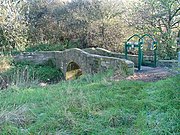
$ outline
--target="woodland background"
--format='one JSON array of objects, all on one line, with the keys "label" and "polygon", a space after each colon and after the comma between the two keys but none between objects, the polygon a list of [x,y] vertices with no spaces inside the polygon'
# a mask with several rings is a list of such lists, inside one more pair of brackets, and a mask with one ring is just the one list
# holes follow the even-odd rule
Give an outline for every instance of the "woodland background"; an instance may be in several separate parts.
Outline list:
[{"label": "woodland background", "polygon": [[[0,0],[0,46],[1,52],[16,50],[20,51],[29,50],[26,48],[34,48],[34,50],[61,50],[72,47],[76,47],[83,48],[95,46],[102,47],[112,51],[123,52],[124,47],[124,43],[128,37],[136,33],[145,34],[143,33],[148,33],[154,36],[158,42],[158,54],[160,59],[175,59],[177,56],[177,46],[178,42],[176,38],[180,36],[180,0],[131,0],[127,1],[123,0],[74,0],[69,1],[65,0]],[[149,40],[147,40],[147,44],[149,44]]]}]

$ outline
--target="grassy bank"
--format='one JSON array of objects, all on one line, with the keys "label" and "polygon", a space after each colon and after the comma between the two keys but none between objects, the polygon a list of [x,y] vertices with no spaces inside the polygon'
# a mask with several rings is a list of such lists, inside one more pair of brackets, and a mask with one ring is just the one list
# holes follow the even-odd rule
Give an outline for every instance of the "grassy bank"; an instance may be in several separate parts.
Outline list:
[{"label": "grassy bank", "polygon": [[45,87],[36,87],[24,88],[12,87],[8,90],[4,91],[0,91],[0,134],[51,134],[101,134],[106,135],[114,134],[146,135],[153,134],[155,135],[160,134],[179,134],[179,126],[180,122],[178,121],[180,108],[179,104],[180,76],[178,76],[154,83],[150,83],[127,81],[112,82],[107,79],[109,75],[98,75],[95,77],[87,76],[77,80],[65,82],[61,82],[58,84]]}]

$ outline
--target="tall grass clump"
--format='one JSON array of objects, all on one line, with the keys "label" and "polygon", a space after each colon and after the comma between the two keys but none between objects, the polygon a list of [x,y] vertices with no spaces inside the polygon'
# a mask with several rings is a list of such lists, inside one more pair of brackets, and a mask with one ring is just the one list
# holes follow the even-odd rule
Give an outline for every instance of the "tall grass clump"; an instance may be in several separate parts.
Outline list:
[{"label": "tall grass clump", "polygon": [[25,61],[23,62],[13,63],[13,64],[10,69],[5,72],[1,73],[1,79],[3,83],[1,84],[1,88],[5,83],[8,84],[10,86],[16,86],[20,87],[24,86],[28,87],[34,85],[36,85],[41,82],[46,83],[56,83],[63,79],[63,75],[61,71],[55,68],[50,64],[52,63],[46,63],[43,65],[36,65],[30,62]]},{"label": "tall grass clump", "polygon": [[32,67],[31,67],[27,65],[26,66],[20,67],[14,67],[8,71],[4,73],[1,75],[2,77],[6,82],[9,86],[16,86],[20,87],[25,86],[30,86],[30,85],[38,83],[38,80],[36,76],[35,78],[35,72]]}]

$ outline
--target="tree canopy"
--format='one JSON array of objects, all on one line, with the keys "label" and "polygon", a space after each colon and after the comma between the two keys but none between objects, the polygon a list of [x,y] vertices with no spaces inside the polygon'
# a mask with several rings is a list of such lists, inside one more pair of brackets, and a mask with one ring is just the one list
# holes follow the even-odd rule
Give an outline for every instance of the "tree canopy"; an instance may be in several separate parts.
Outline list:
[{"label": "tree canopy", "polygon": [[76,43],[78,47],[83,48],[94,46],[102,47],[110,50],[123,52],[124,41],[133,34],[138,33],[148,33],[154,36],[159,43],[158,51],[161,58],[168,59],[172,59],[176,57],[176,52],[177,46],[176,39],[179,30],[180,16],[180,0],[143,0],[137,1],[133,0],[129,1],[119,0],[70,0],[72,1],[64,0],[61,1],[57,0],[26,0],[0,0],[0,47],[7,50],[15,48],[19,50],[22,50],[29,46],[33,46],[39,44],[47,44],[52,45],[71,42],[72,43]]}]

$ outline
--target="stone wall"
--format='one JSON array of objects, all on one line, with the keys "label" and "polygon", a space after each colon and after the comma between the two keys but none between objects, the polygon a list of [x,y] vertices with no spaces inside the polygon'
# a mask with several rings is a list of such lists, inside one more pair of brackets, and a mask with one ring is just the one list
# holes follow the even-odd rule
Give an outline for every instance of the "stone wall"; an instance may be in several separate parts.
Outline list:
[{"label": "stone wall", "polygon": [[177,67],[178,65],[178,60],[159,60],[157,64],[159,67]]},{"label": "stone wall", "polygon": [[55,56],[55,52],[48,51],[46,52],[25,52],[18,55],[14,56],[14,61],[24,61],[24,60],[35,63],[36,64],[42,64],[44,63],[50,59],[54,60]]},{"label": "stone wall", "polygon": [[[102,48],[87,48],[83,50],[89,53],[94,54],[95,54],[103,56],[114,57],[118,58],[125,59],[125,54],[121,53],[112,52]],[[128,54],[128,60],[132,61],[137,68],[138,65],[138,55],[134,55]],[[153,63],[154,59],[154,57],[152,56],[143,56],[143,62],[141,62],[145,65],[146,63],[151,64]]]}]

